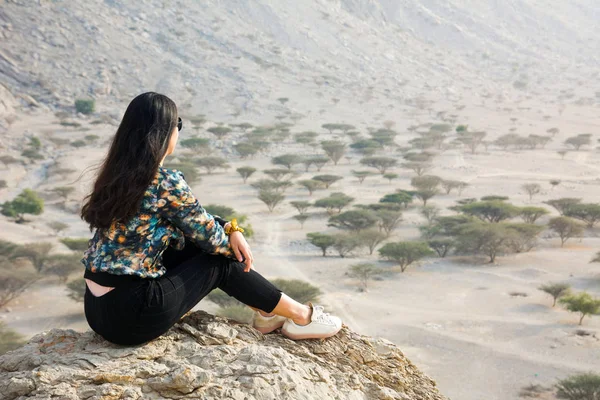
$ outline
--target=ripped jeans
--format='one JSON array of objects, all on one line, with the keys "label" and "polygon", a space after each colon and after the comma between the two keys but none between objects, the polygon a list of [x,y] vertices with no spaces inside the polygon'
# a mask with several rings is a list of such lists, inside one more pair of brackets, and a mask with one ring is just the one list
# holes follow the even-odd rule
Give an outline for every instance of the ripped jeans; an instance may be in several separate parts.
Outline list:
[{"label": "ripped jeans", "polygon": [[165,333],[202,299],[216,288],[220,288],[229,295],[243,303],[269,313],[277,306],[283,292],[252,268],[248,273],[243,271],[245,265],[241,262],[219,255],[213,255],[203,252],[191,242],[186,239],[185,249],[178,251],[169,247],[163,254],[163,264],[168,271],[158,279],[143,279],[121,285],[99,297],[94,296],[86,285],[84,300],[84,308],[87,321],[91,328],[109,342],[122,345],[135,345],[144,343],[154,339]]}]

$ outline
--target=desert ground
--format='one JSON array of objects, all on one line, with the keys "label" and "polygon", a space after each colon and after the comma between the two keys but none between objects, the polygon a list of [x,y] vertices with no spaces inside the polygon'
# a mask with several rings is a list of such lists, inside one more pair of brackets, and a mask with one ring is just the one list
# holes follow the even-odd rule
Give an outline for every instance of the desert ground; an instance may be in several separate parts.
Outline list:
[{"label": "desert ground", "polygon": [[[558,306],[551,308],[551,297],[537,289],[538,285],[557,281],[570,283],[573,289],[600,296],[600,265],[589,262],[600,248],[599,229],[588,230],[582,239],[571,239],[561,248],[559,239],[544,232],[532,252],[500,256],[492,265],[483,257],[426,258],[402,273],[393,270],[394,263],[380,260],[376,252],[371,256],[363,249],[343,259],[330,249],[326,257],[306,240],[307,232],[340,232],[327,225],[327,212],[312,207],[303,229],[292,217],[298,212],[288,202],[295,200],[316,200],[338,190],[355,198],[354,204],[377,202],[382,196],[397,189],[409,189],[413,171],[397,167],[392,169],[401,176],[391,183],[379,175],[368,177],[361,185],[351,174],[352,169],[368,169],[357,163],[361,156],[350,151],[336,166],[329,162],[320,172],[340,175],[345,178],[310,196],[304,188],[295,185],[285,191],[286,198],[271,214],[249,183],[265,176],[259,171],[273,167],[271,157],[287,153],[312,155],[316,150],[289,141],[273,145],[267,154],[242,161],[231,149],[234,136],[214,151],[227,157],[231,168],[201,175],[201,181],[191,185],[202,204],[224,204],[247,216],[257,235],[249,242],[256,260],[255,269],[268,278],[298,278],[316,285],[324,292],[319,303],[353,329],[364,334],[383,337],[395,342],[417,366],[437,381],[441,391],[450,398],[462,400],[496,400],[517,399],[521,388],[530,384],[550,386],[570,374],[600,369],[600,316],[586,317],[580,328],[577,315]],[[513,204],[545,206],[555,217],[556,211],[541,202],[562,197],[577,197],[593,203],[600,197],[600,152],[594,147],[569,152],[563,159],[557,154],[566,138],[574,134],[600,131],[600,117],[593,107],[566,108],[561,114],[545,107],[545,118],[534,108],[517,112],[491,111],[475,105],[459,110],[457,122],[485,131],[492,140],[514,126],[518,134],[543,134],[553,126],[561,131],[544,149],[503,151],[491,145],[487,151],[481,146],[474,155],[462,147],[447,149],[435,157],[432,175],[469,182],[462,196],[439,194],[429,202],[443,209],[443,215],[455,214],[447,208],[461,198],[506,194]],[[51,150],[52,158],[25,166],[11,165],[0,171],[0,179],[6,179],[9,188],[0,191],[0,202],[12,199],[22,188],[29,187],[43,193],[55,185],[73,185],[78,189],[70,198],[66,210],[53,204],[59,201],[48,194],[45,210],[41,215],[27,217],[31,222],[19,225],[0,215],[0,238],[22,244],[46,240],[56,244],[55,251],[65,251],[59,237],[92,237],[88,229],[73,211],[89,189],[94,174],[90,171],[74,184],[81,171],[102,159],[116,127],[111,125],[91,125],[84,119],[81,126],[102,137],[97,144],[75,149],[65,145]],[[8,326],[27,337],[54,327],[70,328],[81,331],[89,329],[83,314],[83,305],[68,298],[66,286],[51,277],[36,283],[0,314]],[[37,134],[40,138],[81,136],[77,129],[61,127],[50,113],[38,112],[21,115],[8,132],[12,146],[27,134]],[[419,214],[420,202],[416,199],[389,241],[417,240],[424,218]],[[358,291],[358,282],[346,275],[350,265],[365,261],[376,263],[387,271],[378,279],[369,281],[368,291]],[[416,135],[407,131],[408,126],[432,121],[427,112],[396,115],[397,144],[403,145]],[[303,120],[292,131],[316,130],[324,140],[330,136],[316,121]],[[523,183],[539,183],[544,190],[530,201],[521,188]],[[246,164],[259,170],[244,184],[235,169]],[[77,169],[65,179],[47,172],[52,165]],[[45,223],[55,220],[66,222],[71,226],[57,236]],[[298,164],[294,181],[317,175],[314,166],[307,172]],[[195,308],[213,312],[218,307],[206,299]],[[374,127],[366,109],[364,114],[354,118]],[[180,140],[193,133],[185,121]],[[554,188],[547,182],[556,178],[562,183]],[[380,155],[401,156],[389,149]],[[173,158],[186,149],[176,148]],[[575,334],[581,328],[590,335]],[[212,137],[201,130],[200,136]],[[525,295],[511,296],[515,291]]]}]

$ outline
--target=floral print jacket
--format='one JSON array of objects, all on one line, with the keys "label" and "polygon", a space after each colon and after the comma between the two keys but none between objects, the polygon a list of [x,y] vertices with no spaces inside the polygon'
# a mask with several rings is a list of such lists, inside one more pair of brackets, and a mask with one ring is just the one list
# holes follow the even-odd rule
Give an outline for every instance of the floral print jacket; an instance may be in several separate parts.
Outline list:
[{"label": "floral print jacket", "polygon": [[220,254],[231,258],[235,257],[223,228],[226,222],[218,216],[212,216],[200,205],[180,171],[159,166],[154,179],[145,193],[138,213],[126,223],[113,222],[109,229],[96,229],[93,238],[88,241],[89,246],[81,260],[87,270],[85,276],[92,272],[106,272],[117,275],[134,275],[141,278],[158,278],[167,271],[162,262],[162,253],[170,245],[179,251],[184,248],[186,238],[207,252],[213,254]]}]

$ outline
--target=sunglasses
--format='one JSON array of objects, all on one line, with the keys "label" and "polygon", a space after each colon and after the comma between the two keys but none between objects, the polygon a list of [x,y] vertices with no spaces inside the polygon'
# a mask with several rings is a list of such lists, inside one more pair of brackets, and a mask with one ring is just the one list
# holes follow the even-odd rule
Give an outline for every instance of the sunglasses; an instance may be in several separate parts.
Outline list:
[{"label": "sunglasses", "polygon": [[179,116],[178,118],[178,122],[177,125],[178,131],[181,131],[182,129],[182,120]]}]

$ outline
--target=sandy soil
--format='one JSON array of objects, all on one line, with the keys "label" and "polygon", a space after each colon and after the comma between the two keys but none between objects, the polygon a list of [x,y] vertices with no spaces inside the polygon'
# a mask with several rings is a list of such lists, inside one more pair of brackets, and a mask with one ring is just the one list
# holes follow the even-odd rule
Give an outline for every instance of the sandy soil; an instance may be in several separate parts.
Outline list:
[{"label": "sandy soil", "polygon": [[[557,238],[541,239],[538,247],[529,253],[500,257],[496,265],[485,264],[485,259],[429,259],[401,274],[389,271],[379,280],[370,281],[368,292],[358,292],[356,281],[347,277],[348,266],[358,262],[379,260],[362,250],[351,257],[342,259],[331,252],[326,258],[304,240],[307,232],[336,230],[326,226],[326,214],[314,208],[303,230],[292,217],[296,212],[288,203],[293,200],[315,200],[338,190],[356,198],[355,203],[371,203],[397,188],[408,188],[412,172],[397,168],[401,178],[391,184],[379,176],[369,177],[361,186],[350,174],[351,169],[366,169],[358,164],[359,156],[354,154],[351,160],[343,159],[338,166],[328,165],[320,172],[343,175],[343,180],[309,197],[305,189],[295,186],[286,191],[286,200],[272,213],[257,199],[253,188],[244,184],[234,169],[243,165],[251,165],[261,170],[272,167],[267,157],[243,161],[232,159],[230,171],[201,176],[203,181],[192,185],[202,204],[218,203],[230,206],[249,216],[257,236],[251,241],[257,270],[269,278],[300,278],[319,286],[325,294],[319,302],[353,329],[364,334],[384,337],[399,345],[412,361],[437,381],[442,392],[454,400],[499,400],[516,399],[520,388],[533,382],[548,386],[572,373],[596,370],[600,367],[600,317],[585,318],[583,328],[593,335],[577,336],[577,316],[557,307],[551,308],[552,298],[536,289],[541,283],[563,281],[600,297],[600,266],[588,262],[600,247],[599,230],[588,232],[583,240],[571,240],[561,249]],[[566,109],[562,117],[544,122],[535,110],[519,113],[518,132],[544,134],[549,127],[558,126],[562,131],[544,150],[507,152],[491,147],[489,153],[481,149],[474,155],[452,149],[436,157],[433,173],[447,179],[466,180],[471,186],[463,193],[462,198],[498,194],[508,195],[515,205],[542,205],[542,201],[563,197],[580,197],[589,203],[600,198],[600,152],[588,149],[569,153],[563,161],[556,152],[567,137],[573,134],[598,131],[600,120],[593,108]],[[11,327],[28,336],[53,327],[65,327],[81,330],[88,330],[81,304],[68,299],[63,286],[50,279],[34,286],[1,316]],[[77,216],[49,205],[45,213],[26,225],[16,225],[1,216],[0,238],[21,243],[43,240],[57,242],[58,238],[45,225],[46,221],[62,219],[73,225],[59,236],[89,236],[89,232]],[[508,131],[510,113],[500,111],[484,114],[474,107],[461,113],[461,120],[486,131],[491,139]],[[106,149],[100,145],[87,149],[65,150],[57,160],[63,166],[75,166],[80,170],[98,160]],[[8,177],[42,191],[57,184],[56,177],[46,182],[34,175],[40,165],[22,171],[16,167],[0,172],[0,179]],[[418,238],[418,226],[424,222],[416,207],[407,211],[392,240],[413,240]],[[531,182],[541,183],[544,190],[531,201],[519,186]],[[289,152],[312,154],[312,150],[288,144],[273,148],[272,156]],[[455,193],[436,197],[430,202],[444,209],[460,198]],[[28,128],[33,131],[49,126],[50,120],[31,116]],[[424,113],[411,120],[398,121],[398,131],[414,123],[430,121]],[[114,133],[113,127],[101,126],[94,128],[104,141]],[[86,192],[89,181],[75,183],[78,191],[71,202],[75,202]],[[299,165],[297,180],[317,175],[313,167],[307,174]],[[0,196],[1,202],[14,196],[16,190],[5,190]],[[196,308],[214,310],[214,304],[204,300]],[[548,183],[550,179],[559,179],[563,182],[553,190]],[[396,140],[403,144],[414,136],[404,133]],[[512,297],[509,292],[524,292],[527,297]],[[389,270],[392,264],[381,261],[382,268]],[[258,171],[249,181],[263,177]],[[65,251],[63,245],[56,245],[57,251]],[[17,124],[13,131],[24,129]]]}]

